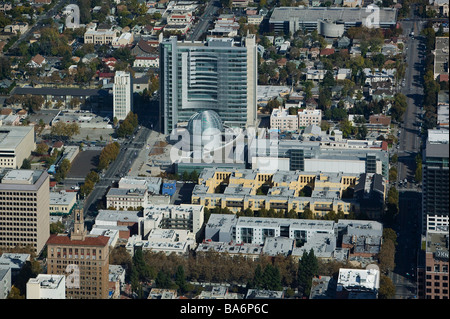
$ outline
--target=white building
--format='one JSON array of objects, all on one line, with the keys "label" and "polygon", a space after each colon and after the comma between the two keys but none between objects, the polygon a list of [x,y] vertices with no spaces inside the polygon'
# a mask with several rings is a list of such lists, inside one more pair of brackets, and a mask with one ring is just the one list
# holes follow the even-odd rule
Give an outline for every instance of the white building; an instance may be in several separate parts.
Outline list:
[{"label": "white building", "polygon": [[[292,239],[299,240],[303,240],[307,242],[313,238],[318,233],[334,236],[335,230],[335,226],[333,221],[317,220],[305,220],[278,218],[266,218],[244,217],[240,217],[235,226],[236,243],[264,244],[266,239],[266,238],[273,237],[285,236]],[[289,233],[284,234],[287,228]],[[210,218],[214,215],[212,214]]]},{"label": "white building", "polygon": [[131,206],[133,209],[137,209],[140,207],[146,207],[148,203],[148,195],[146,189],[133,188],[129,189],[123,188],[111,188],[108,192],[106,196],[106,204],[107,208],[112,207],[116,209],[127,209]]},{"label": "white building", "polygon": [[309,109],[302,109],[304,110],[299,110],[298,115],[298,123],[299,127],[305,127],[311,125],[315,125],[320,126],[322,117],[322,111],[318,109],[311,110]]},{"label": "white building", "polygon": [[43,274],[38,274],[37,278],[30,278],[27,283],[26,290],[26,299],[65,299],[65,275]]},{"label": "white building", "polygon": [[129,112],[133,110],[132,105],[133,101],[132,80],[131,74],[129,72],[121,71],[117,71],[114,78],[113,93],[113,117],[115,117],[119,120],[124,120]]},{"label": "white building", "polygon": [[380,274],[379,270],[375,269],[352,269],[340,268],[337,285],[337,296],[340,296],[340,298],[357,299],[376,299],[380,285]]},{"label": "white building", "polygon": [[9,293],[11,289],[11,268],[0,268],[0,300],[5,299],[7,299]]},{"label": "white building", "polygon": [[112,42],[112,46],[115,48],[125,47],[130,45],[132,44],[134,39],[133,34],[129,32],[124,32],[126,33],[122,33],[119,37],[115,37]]},{"label": "white building", "polygon": [[159,57],[155,55],[156,56],[137,56],[134,61],[133,66],[133,67],[152,68],[159,68]]},{"label": "white building", "polygon": [[204,207],[201,205],[192,205],[188,204],[176,205],[165,205],[161,204],[159,205],[150,205],[144,209],[143,231],[143,235],[147,236],[152,229],[162,227],[162,228],[179,229],[188,229],[194,233],[197,236],[202,227],[204,219]]},{"label": "white building", "polygon": [[270,128],[273,129],[277,129],[280,131],[295,131],[298,129],[299,125],[299,120],[298,116],[294,115],[290,115],[288,110],[281,106],[277,109],[273,109],[270,118]]}]

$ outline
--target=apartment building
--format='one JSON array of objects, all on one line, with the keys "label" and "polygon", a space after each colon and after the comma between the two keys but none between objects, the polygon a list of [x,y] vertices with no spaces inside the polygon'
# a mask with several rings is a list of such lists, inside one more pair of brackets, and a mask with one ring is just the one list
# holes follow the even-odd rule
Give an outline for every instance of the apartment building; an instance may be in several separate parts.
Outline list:
[{"label": "apartment building", "polygon": [[23,34],[27,31],[29,27],[28,23],[22,22],[18,22],[8,25],[6,25],[3,30],[4,32],[18,34],[18,33]]},{"label": "apartment building", "polygon": [[289,110],[284,108],[281,105],[278,109],[273,109],[270,118],[270,128],[275,129],[281,132],[293,132],[299,129],[299,117],[293,114],[293,115],[289,114]]},{"label": "apartment building", "polygon": [[316,109],[302,109],[298,111],[298,119],[299,127],[305,127],[311,125],[313,125],[320,126],[322,117],[322,110]]},{"label": "apartment building", "polygon": [[18,246],[31,246],[38,255],[42,251],[50,234],[49,223],[49,174],[44,170],[29,170],[3,169],[0,173],[0,247],[10,248]]},{"label": "apartment building", "polygon": [[172,25],[190,25],[193,19],[192,12],[171,12],[167,17],[167,24]]},{"label": "apartment building", "polygon": [[74,228],[70,234],[61,234],[51,235],[47,242],[47,273],[57,275],[66,275],[66,299],[108,299],[109,283],[109,238],[105,236],[88,235],[84,223],[83,213],[81,209],[77,209],[74,213]]},{"label": "apartment building", "polygon": [[[361,174],[353,174],[333,173],[325,174],[318,172],[284,171],[268,172],[246,169],[241,170],[229,169],[205,168],[199,176],[199,183],[194,188],[191,199],[191,204],[203,205],[210,209],[215,207],[228,208],[235,213],[242,210],[250,209],[257,211],[263,208],[267,210],[272,209],[286,211],[294,210],[297,214],[309,208],[316,217],[324,216],[327,212],[332,210],[336,212],[341,211],[346,214],[359,212],[359,203],[354,197],[348,198],[346,194],[348,188],[353,188],[358,182]],[[304,191],[310,191],[311,196],[301,196]]]},{"label": "apartment building", "polygon": [[28,158],[36,147],[34,129],[32,126],[0,126],[0,168],[11,168],[15,169],[21,167],[24,159]]},{"label": "apartment building", "polygon": [[157,228],[170,229],[183,229],[188,230],[195,234],[198,238],[204,222],[204,207],[200,205],[192,205],[188,204],[174,205],[156,204],[158,205],[151,204],[144,208],[143,229],[143,236],[145,237],[149,234],[151,229]]},{"label": "apartment building", "polygon": [[[211,214],[205,228],[205,240],[197,248],[197,252],[215,251],[221,253],[226,253],[232,256],[242,256],[256,260],[262,255],[276,256],[280,254],[301,258],[304,252],[308,252],[312,249],[316,257],[325,260],[355,261],[364,259],[368,262],[372,262],[379,252],[382,244],[383,228],[382,224],[376,221],[340,219],[336,222],[329,220],[251,217],[239,216],[228,214]],[[353,246],[349,247],[349,237],[353,242]]]}]

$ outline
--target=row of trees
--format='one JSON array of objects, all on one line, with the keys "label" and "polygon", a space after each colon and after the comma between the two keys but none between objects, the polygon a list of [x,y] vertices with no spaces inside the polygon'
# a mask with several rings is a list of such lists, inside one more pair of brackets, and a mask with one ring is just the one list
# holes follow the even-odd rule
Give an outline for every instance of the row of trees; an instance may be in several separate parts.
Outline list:
[{"label": "row of trees", "polygon": [[132,258],[123,247],[117,247],[110,254],[110,264],[120,264],[129,269],[129,276],[133,290],[138,296],[142,294],[142,282],[154,281],[154,286],[161,288],[177,289],[180,294],[194,293],[194,288],[188,281],[211,282],[227,282],[231,284],[246,284],[246,288],[265,289],[280,291],[285,287],[290,288],[288,293],[293,293],[293,289],[299,288],[303,296],[309,296],[310,280],[321,271],[329,274],[331,270],[337,276],[338,267],[330,267],[317,260],[312,250],[304,253],[299,265],[292,256],[261,257],[255,260],[239,256],[235,257],[214,252],[210,252],[184,257],[173,254],[168,256],[162,253],[137,250]]},{"label": "row of trees", "polygon": [[116,131],[118,137],[123,137],[130,136],[135,130],[138,126],[138,121],[137,114],[133,113],[134,112],[129,112],[125,119],[121,123]]},{"label": "row of trees", "polygon": [[89,172],[85,178],[84,184],[80,186],[80,194],[84,197],[88,196],[92,191],[94,189],[95,185],[99,180],[100,179],[98,173],[92,170],[92,171]]},{"label": "row of trees", "polygon": [[[190,282],[215,282],[235,284],[245,284],[247,289],[253,288],[280,291],[286,287],[286,296],[293,296],[294,290],[298,289],[300,296],[308,297],[311,291],[312,279],[319,275],[332,276],[336,281],[340,268],[356,268],[347,262],[321,260],[316,257],[313,250],[303,252],[302,257],[297,261],[291,256],[285,256],[279,255],[275,257],[263,256],[255,260],[239,256],[232,257],[228,255],[215,252],[198,253],[187,256],[169,255],[148,251],[136,250],[132,258],[124,247],[117,247],[110,253],[110,264],[120,264],[129,270],[128,274],[133,292],[137,294],[138,298],[143,298],[143,283],[153,281],[153,287],[173,289],[177,289],[179,294],[195,295],[200,293],[201,288],[193,286]],[[395,294],[395,288],[387,277],[383,276],[380,291],[380,298],[391,297]],[[387,268],[391,268],[390,260],[393,251],[389,248],[380,253],[380,262],[382,271]],[[395,232],[387,231],[384,235],[384,240],[395,245]],[[238,292],[239,288],[233,287],[232,291]]]},{"label": "row of trees", "polygon": [[116,159],[120,151],[120,145],[118,142],[114,142],[105,146],[102,150],[99,157],[98,167],[97,165],[98,170],[102,170],[107,169],[110,163]]},{"label": "row of trees", "polygon": [[68,139],[75,135],[80,134],[80,127],[77,122],[76,124],[75,122],[71,123],[57,122],[53,124],[50,131],[50,135],[54,137],[56,137],[60,139]]},{"label": "row of trees", "polygon": [[[423,73],[423,89],[424,95],[423,104],[423,108],[425,112],[423,119],[423,128],[426,132],[429,129],[435,128],[437,123],[437,96],[441,88],[448,90],[448,83],[443,82],[439,83],[434,77],[434,56],[433,51],[435,48],[436,34],[430,21],[422,31],[425,41],[425,67]],[[442,35],[440,32],[438,35]]]},{"label": "row of trees", "polygon": [[58,182],[65,179],[67,175],[70,170],[71,166],[71,164],[70,160],[66,159],[63,159],[56,170],[55,174],[54,175],[54,179]]},{"label": "row of trees", "polygon": [[[314,214],[310,209],[306,208],[301,212],[297,213],[294,209],[288,210],[282,209],[276,210],[273,208],[267,209],[263,207],[258,210],[253,210],[249,208],[240,211],[236,213],[232,212],[228,207],[223,208],[219,207],[216,207],[211,209],[207,208],[204,209],[205,219],[206,222],[211,214],[234,214],[237,216],[255,217],[278,218],[303,219],[313,219],[332,220],[336,221],[340,219],[353,219],[357,217],[353,212],[346,214],[342,211],[336,212],[332,210],[323,215],[319,217]],[[364,216],[361,215],[357,218],[364,217]]]}]

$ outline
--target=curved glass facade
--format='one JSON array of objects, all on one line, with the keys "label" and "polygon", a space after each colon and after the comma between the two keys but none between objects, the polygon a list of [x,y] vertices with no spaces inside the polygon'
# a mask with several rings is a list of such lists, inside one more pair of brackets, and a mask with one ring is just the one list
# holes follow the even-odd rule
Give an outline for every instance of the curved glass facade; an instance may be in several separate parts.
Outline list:
[{"label": "curved glass facade", "polygon": [[[213,134],[218,130],[223,133],[223,125],[219,115],[215,112],[211,110],[207,110],[205,111],[197,112],[192,116],[188,122],[187,129],[192,136],[194,133],[207,134]],[[215,129],[214,131],[211,129]]]},{"label": "curved glass facade", "polygon": [[257,78],[256,47],[253,38],[244,44],[236,44],[233,39],[225,38],[210,39],[206,42],[179,42],[175,37],[162,41],[160,49],[160,76],[161,100],[160,113],[163,118],[164,133],[169,134],[176,127],[177,123],[189,121],[192,115],[203,110],[214,110],[225,125],[232,127],[245,127],[250,122],[256,122],[256,92]]}]

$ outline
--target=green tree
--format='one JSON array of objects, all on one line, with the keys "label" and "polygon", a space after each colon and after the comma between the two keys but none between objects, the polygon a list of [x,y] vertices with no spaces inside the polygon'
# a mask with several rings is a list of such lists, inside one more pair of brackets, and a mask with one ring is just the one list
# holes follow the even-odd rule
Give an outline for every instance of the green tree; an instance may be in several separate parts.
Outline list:
[{"label": "green tree", "polygon": [[378,298],[381,299],[394,299],[395,297],[396,290],[395,286],[392,281],[389,277],[383,274],[381,274],[380,279],[380,287],[378,291]]},{"label": "green tree", "polygon": [[184,268],[182,265],[178,265],[175,275],[175,283],[178,287],[179,291],[180,289],[181,294],[184,294],[188,289]]},{"label": "green tree", "polygon": [[379,265],[382,272],[387,273],[388,271],[392,271],[395,267],[395,243],[391,240],[387,240],[385,241],[384,241],[378,254]]},{"label": "green tree", "polygon": [[49,147],[45,142],[42,142],[38,144],[35,151],[37,154],[41,156],[44,155],[48,153]]},{"label": "green tree", "polygon": [[299,292],[304,296],[308,297],[310,293],[312,285],[312,278],[318,274],[318,262],[315,256],[312,248],[308,254],[305,250],[299,262],[298,269],[298,276]]},{"label": "green tree", "polygon": [[63,233],[65,228],[61,221],[58,221],[58,222],[50,224],[50,234],[54,234]]},{"label": "green tree", "polygon": [[29,159],[25,158],[23,161],[21,168],[22,169],[31,169],[31,161]]}]

